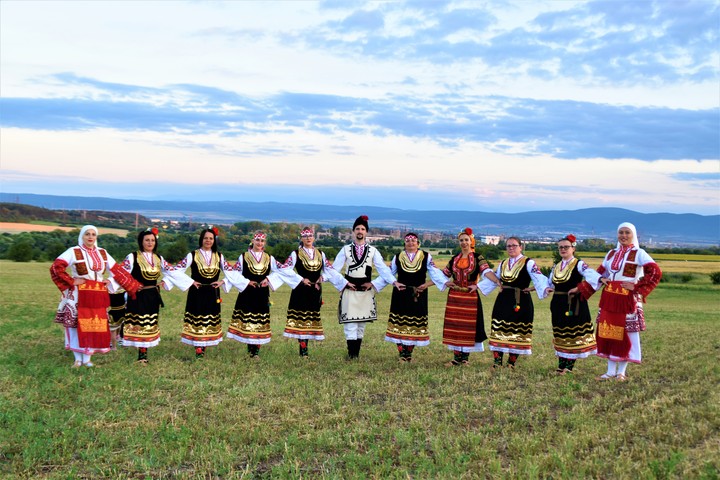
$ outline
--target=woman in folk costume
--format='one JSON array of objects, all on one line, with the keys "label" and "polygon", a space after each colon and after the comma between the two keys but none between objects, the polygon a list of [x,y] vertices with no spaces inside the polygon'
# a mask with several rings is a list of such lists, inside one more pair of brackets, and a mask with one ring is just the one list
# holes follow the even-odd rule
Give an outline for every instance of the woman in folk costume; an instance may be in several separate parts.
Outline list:
[{"label": "woman in folk costume", "polygon": [[[546,297],[548,285],[548,279],[541,272],[534,260],[524,256],[522,252],[522,244],[519,238],[513,236],[506,239],[506,246],[508,253],[508,258],[502,261],[495,272],[501,283],[501,290],[496,298],[492,312],[491,330],[489,338],[490,349],[493,353],[494,361],[493,365],[495,369],[502,367],[502,361],[504,353],[509,353],[507,367],[513,369],[519,355],[528,355],[532,353],[531,349],[534,308],[530,292],[535,289],[540,300]],[[495,288],[494,284],[489,286],[488,292]],[[530,287],[531,281],[535,287]]]},{"label": "woman in folk costume", "polygon": [[[435,284],[441,289],[448,280],[435,265],[431,255],[427,252],[419,249],[420,245],[417,233],[406,233],[404,239],[405,249],[393,258],[390,265],[391,271],[400,283],[406,286],[404,290],[394,288],[392,293],[388,324],[386,331],[385,340],[396,344],[398,349],[400,362],[411,362],[414,346],[427,346],[430,342],[428,323],[428,295],[427,288]],[[384,281],[380,276],[381,288],[385,286]],[[430,281],[425,281],[429,273]]]},{"label": "woman in folk costume", "polygon": [[[195,347],[196,359],[204,358],[206,347],[218,345],[222,340],[220,285],[224,285],[227,291],[229,287],[227,280],[220,280],[220,274],[224,272],[225,276],[233,269],[226,261],[223,255],[217,250],[217,241],[218,229],[213,227],[202,230],[199,236],[199,248],[189,254],[175,266],[176,270],[173,274],[173,283],[182,289],[188,291],[181,337],[181,342]],[[190,278],[183,281],[181,273],[185,271],[188,267],[192,268]]]},{"label": "woman in folk costume", "polygon": [[[111,350],[111,340],[107,312],[110,302],[107,286],[110,280],[104,278],[105,271],[133,297],[141,286],[104,250],[97,246],[98,229],[91,225],[86,225],[80,231],[78,238],[78,246],[68,249],[55,260],[50,269],[51,278],[63,294],[54,321],[65,326],[65,347],[73,352],[75,358],[74,367],[84,366],[93,367],[91,358],[94,353],[105,353]],[[69,266],[71,274],[65,272]]]},{"label": "woman in folk costume", "polygon": [[580,259],[575,258],[576,240],[575,235],[568,235],[557,242],[561,262],[553,266],[548,292],[554,292],[550,305],[553,333],[553,343],[558,362],[557,375],[564,375],[572,372],[576,360],[594,355],[597,351],[593,325],[587,300],[579,292],[578,286],[584,279],[596,290],[600,278],[599,274]]},{"label": "woman in folk costume", "polygon": [[487,338],[484,328],[484,319],[481,300],[478,292],[480,280],[485,280],[499,285],[499,281],[482,255],[475,252],[475,238],[471,228],[466,228],[457,235],[461,251],[451,259],[443,271],[446,281],[441,290],[449,287],[443,330],[443,342],[454,354],[454,358],[445,366],[469,365],[469,352],[480,352],[484,351],[483,341]]},{"label": "woman in folk costume", "polygon": [[338,276],[327,260],[325,254],[314,246],[314,231],[309,227],[305,227],[301,232],[301,244],[297,250],[292,252],[286,262],[279,271],[283,281],[293,289],[289,301],[287,312],[287,319],[283,336],[298,339],[300,357],[308,358],[308,344],[309,340],[321,341],[325,339],[320,313],[322,303],[322,282]]},{"label": "woman in folk costume", "polygon": [[[640,248],[635,226],[630,223],[621,223],[617,230],[618,245],[607,254],[597,271],[601,276],[600,281],[604,287],[601,295],[597,320],[597,332],[598,356],[608,359],[608,368],[606,373],[598,377],[599,381],[614,378],[625,382],[628,362],[641,363],[640,332],[646,329],[643,306],[647,297],[659,283],[662,273],[659,267],[647,252]],[[588,298],[595,291],[591,284],[584,282],[578,288]]]},{"label": "woman in folk costume", "polygon": [[266,240],[266,234],[258,231],[254,235],[251,248],[237,259],[234,269],[234,274],[228,277],[231,284],[237,288],[240,292],[237,298],[230,325],[228,329],[227,337],[243,343],[247,344],[249,356],[253,359],[259,359],[260,346],[271,342],[270,311],[270,289],[275,290],[282,285],[281,277],[278,273],[278,264],[274,258],[264,251]]},{"label": "woman in folk costume", "polygon": [[122,265],[132,276],[136,280],[143,285],[134,298],[128,299],[123,324],[123,340],[122,345],[126,347],[136,347],[138,351],[138,363],[147,364],[148,360],[147,352],[149,348],[157,346],[160,341],[160,333],[158,320],[160,307],[164,306],[159,290],[161,286],[166,290],[170,290],[173,285],[168,277],[173,268],[162,257],[157,254],[157,229],[153,228],[140,232],[137,239],[139,250],[128,255]]}]

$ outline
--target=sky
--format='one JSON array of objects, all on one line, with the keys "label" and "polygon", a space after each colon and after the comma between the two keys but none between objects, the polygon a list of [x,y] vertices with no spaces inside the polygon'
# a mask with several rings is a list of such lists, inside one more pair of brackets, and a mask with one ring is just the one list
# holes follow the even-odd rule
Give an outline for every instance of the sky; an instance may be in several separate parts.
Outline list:
[{"label": "sky", "polygon": [[0,192],[141,199],[271,201],[341,205],[368,205],[420,210],[461,210],[511,212],[617,206],[641,212],[720,214],[720,1],[456,1],[452,0],[342,1],[56,1],[0,0]]}]

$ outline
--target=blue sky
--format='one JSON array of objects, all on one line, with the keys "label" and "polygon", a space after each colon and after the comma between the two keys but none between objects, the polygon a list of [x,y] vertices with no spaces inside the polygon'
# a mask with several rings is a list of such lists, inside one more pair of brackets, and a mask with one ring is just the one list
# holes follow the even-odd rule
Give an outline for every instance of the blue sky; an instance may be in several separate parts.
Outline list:
[{"label": "blue sky", "polygon": [[371,2],[344,1],[228,2],[43,2],[3,0],[0,8],[0,190],[8,192],[152,199],[270,200],[315,203],[506,212],[612,206],[647,212],[720,214],[720,1],[549,1],[545,2],[413,1]]}]

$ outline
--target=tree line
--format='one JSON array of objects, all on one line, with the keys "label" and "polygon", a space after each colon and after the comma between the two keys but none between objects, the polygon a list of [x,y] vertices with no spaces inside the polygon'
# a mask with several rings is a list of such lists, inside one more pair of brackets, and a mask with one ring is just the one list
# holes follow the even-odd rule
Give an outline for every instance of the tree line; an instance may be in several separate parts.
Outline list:
[{"label": "tree line", "polygon": [[[248,249],[255,231],[262,230],[268,234],[266,250],[279,261],[284,261],[299,244],[298,233],[304,225],[288,223],[264,223],[257,220],[219,227],[218,247],[228,260],[233,260]],[[68,248],[77,244],[78,231],[27,232],[16,234],[5,233],[0,236],[0,258],[23,262],[32,261],[52,261]],[[161,230],[158,242],[158,251],[168,262],[176,262],[198,247],[199,232],[203,229],[196,224],[177,230]],[[131,231],[125,237],[112,234],[102,234],[99,238],[99,245],[110,253],[116,260],[123,259],[128,253],[137,250],[137,231]],[[328,230],[332,234],[316,241],[316,245],[324,251],[329,259],[333,259],[339,250],[348,241],[338,239],[338,233],[349,232],[349,227],[334,227]],[[373,243],[387,261],[404,247],[401,239],[386,239]],[[579,242],[578,251],[606,252],[615,246],[601,239],[585,239]],[[496,260],[504,257],[505,245],[502,241],[499,245],[478,244],[476,250],[488,260]],[[673,249],[647,249],[657,253],[720,254],[720,246],[700,249],[683,248]],[[449,246],[447,241],[434,243],[423,242],[422,248],[432,248],[439,254],[451,255],[460,251],[456,245]],[[556,252],[554,245],[527,242],[525,250]]]}]

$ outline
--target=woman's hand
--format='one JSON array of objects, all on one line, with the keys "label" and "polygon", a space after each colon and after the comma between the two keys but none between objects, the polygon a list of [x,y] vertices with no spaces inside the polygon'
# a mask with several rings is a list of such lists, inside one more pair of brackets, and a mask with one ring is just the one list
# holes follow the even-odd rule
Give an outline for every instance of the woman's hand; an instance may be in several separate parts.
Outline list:
[{"label": "woman's hand", "polygon": [[196,289],[200,287],[202,285],[199,282],[195,281],[193,281],[193,285]]},{"label": "woman's hand", "polygon": [[269,284],[269,280],[266,278],[260,282],[260,286],[263,287],[267,287]]},{"label": "woman's hand", "polygon": [[394,285],[395,289],[396,288],[400,291],[401,291],[405,290],[406,286],[405,285],[401,283],[396,281],[393,285]]},{"label": "woman's hand", "polygon": [[579,288],[577,287],[574,288],[569,290],[568,293],[569,294],[575,294],[579,292]]},{"label": "woman's hand", "polygon": [[621,286],[625,289],[631,291],[633,291],[635,288],[635,284],[630,282],[622,282]]},{"label": "woman's hand", "polygon": [[219,288],[222,284],[223,286],[224,281],[220,280],[217,281],[212,283],[212,284],[214,288]]},{"label": "woman's hand", "polygon": [[478,287],[478,285],[473,283],[468,286],[468,291],[471,293],[473,293],[477,291]]}]

